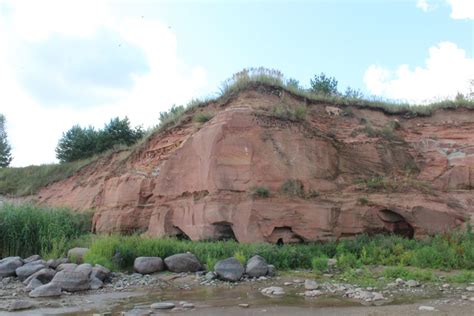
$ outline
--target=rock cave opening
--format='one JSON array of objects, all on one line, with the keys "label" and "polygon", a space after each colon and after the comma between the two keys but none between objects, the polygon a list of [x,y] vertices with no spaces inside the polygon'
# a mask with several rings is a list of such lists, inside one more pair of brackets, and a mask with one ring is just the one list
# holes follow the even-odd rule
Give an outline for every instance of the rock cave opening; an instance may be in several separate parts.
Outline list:
[{"label": "rock cave opening", "polygon": [[304,239],[293,231],[291,227],[287,226],[282,226],[284,227],[275,227],[272,232],[268,239],[269,242],[279,245],[299,243],[303,243]]},{"label": "rock cave opening", "polygon": [[178,240],[190,240],[189,236],[183,231],[178,227],[177,226],[173,226],[174,230],[175,230],[174,235]]},{"label": "rock cave opening", "polygon": [[396,235],[398,235],[406,238],[413,239],[415,231],[412,225],[401,215],[389,209],[383,209],[378,212],[380,218],[384,224],[384,230]]},{"label": "rock cave opening", "polygon": [[232,227],[232,223],[227,222],[223,221],[225,222],[221,222],[213,223],[215,235],[215,239],[218,240],[232,240],[237,241],[237,239],[235,235]]}]

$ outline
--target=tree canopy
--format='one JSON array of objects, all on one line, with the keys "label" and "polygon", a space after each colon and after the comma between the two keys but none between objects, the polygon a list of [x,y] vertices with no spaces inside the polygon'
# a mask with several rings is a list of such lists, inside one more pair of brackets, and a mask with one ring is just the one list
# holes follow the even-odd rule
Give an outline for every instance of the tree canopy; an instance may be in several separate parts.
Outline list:
[{"label": "tree canopy", "polygon": [[109,123],[105,124],[104,128],[97,130],[92,127],[83,128],[78,125],[76,125],[63,134],[62,138],[60,139],[56,148],[56,157],[62,162],[68,162],[87,158],[97,154],[101,153],[118,145],[123,145],[130,146],[137,142],[145,134],[141,127],[130,128],[130,120],[126,117],[122,120],[118,118],[111,119]]},{"label": "tree canopy", "polygon": [[7,167],[8,167],[11,162],[12,158],[11,153],[11,147],[9,143],[7,138],[6,127],[6,120],[4,115],[0,113],[0,168]]}]

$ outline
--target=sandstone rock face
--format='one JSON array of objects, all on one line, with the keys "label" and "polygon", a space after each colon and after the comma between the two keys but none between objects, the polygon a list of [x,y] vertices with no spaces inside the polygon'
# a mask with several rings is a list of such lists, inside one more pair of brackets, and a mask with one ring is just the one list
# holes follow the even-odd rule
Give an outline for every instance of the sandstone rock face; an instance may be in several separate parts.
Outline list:
[{"label": "sandstone rock face", "polygon": [[[276,93],[267,89],[249,89],[223,103],[213,103],[204,108],[199,108],[178,126],[150,137],[146,143],[130,152],[124,151],[106,157],[83,169],[76,175],[42,189],[37,196],[40,202],[57,206],[68,206],[79,210],[96,209],[93,225],[96,232],[127,232],[146,231],[149,236],[174,236],[196,240],[236,239],[241,242],[295,243],[344,238],[363,233],[390,232],[416,238],[437,232],[442,232],[474,222],[470,217],[474,212],[474,112],[468,109],[438,110],[429,117],[386,114],[379,110],[351,108],[351,115],[342,115],[334,105],[312,104],[281,91]],[[283,104],[291,108],[307,102],[308,114],[305,121],[293,121],[272,115],[274,107]],[[200,111],[214,111],[213,119],[203,124],[192,121],[192,115]],[[267,198],[253,197],[250,193],[251,187],[266,187],[271,195]],[[292,183],[301,184],[298,191],[282,189]]]},{"label": "sandstone rock face", "polygon": [[139,273],[144,274],[148,274],[158,272],[163,270],[164,268],[163,260],[161,258],[157,257],[139,257],[135,259],[134,264],[134,270]]},{"label": "sandstone rock face", "polygon": [[164,259],[164,262],[169,271],[178,273],[185,272],[196,272],[202,270],[202,266],[198,259],[194,254],[188,253],[184,253],[180,254],[176,254],[168,257]]}]

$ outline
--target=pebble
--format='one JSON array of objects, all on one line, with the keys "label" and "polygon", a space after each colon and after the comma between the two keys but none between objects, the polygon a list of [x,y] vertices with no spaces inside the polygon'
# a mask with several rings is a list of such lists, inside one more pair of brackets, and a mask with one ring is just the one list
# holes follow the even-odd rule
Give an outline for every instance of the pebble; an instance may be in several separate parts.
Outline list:
[{"label": "pebble", "polygon": [[410,287],[419,287],[420,285],[421,284],[417,281],[413,280],[408,280],[406,283],[407,286]]},{"label": "pebble", "polygon": [[152,304],[149,306],[153,309],[171,309],[175,307],[175,304],[171,302],[160,302]]},{"label": "pebble", "polygon": [[311,290],[309,291],[305,291],[304,294],[305,297],[312,297],[319,296],[323,294],[324,293],[318,290]]},{"label": "pebble", "polygon": [[310,290],[314,290],[319,288],[319,286],[316,281],[307,279],[306,281],[305,279],[304,285],[305,289]]},{"label": "pebble", "polygon": [[273,286],[271,287],[265,288],[261,290],[262,295],[263,294],[270,295],[284,295],[285,293],[283,289],[284,288],[278,287]]},{"label": "pebble", "polygon": [[244,304],[238,304],[238,306],[244,308],[248,308],[249,306],[249,304],[248,304],[242,303]]},{"label": "pebble", "polygon": [[418,309],[418,310],[423,311],[436,311],[436,309],[434,307],[430,306],[420,306]]},{"label": "pebble", "polygon": [[470,292],[474,292],[474,286],[470,286],[466,287],[466,290]]}]

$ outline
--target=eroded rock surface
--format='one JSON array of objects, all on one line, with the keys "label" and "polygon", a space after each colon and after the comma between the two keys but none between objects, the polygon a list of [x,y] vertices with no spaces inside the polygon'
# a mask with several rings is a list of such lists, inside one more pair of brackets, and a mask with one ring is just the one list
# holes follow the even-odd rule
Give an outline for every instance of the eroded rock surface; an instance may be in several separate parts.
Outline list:
[{"label": "eroded rock surface", "polygon": [[[466,224],[473,212],[474,202],[472,191],[474,184],[474,112],[468,109],[438,110],[428,117],[386,114],[379,110],[335,107],[322,104],[308,104],[308,113],[304,122],[275,117],[272,109],[283,104],[293,109],[309,102],[294,97],[285,92],[259,88],[243,91],[226,102],[209,104],[206,108],[197,108],[176,127],[154,135],[132,152],[124,151],[108,156],[81,170],[76,175],[42,189],[37,198],[47,204],[85,210],[95,208],[94,230],[98,232],[145,232],[152,236],[174,236],[196,240],[236,239],[241,242],[295,243],[348,237],[363,233],[391,232],[410,237],[420,237],[432,233],[446,231]],[[192,121],[192,115],[201,111],[216,113],[211,120],[203,124]],[[267,199],[250,195],[252,187],[266,187],[271,195]],[[297,190],[283,190],[290,183],[297,184]]]}]

